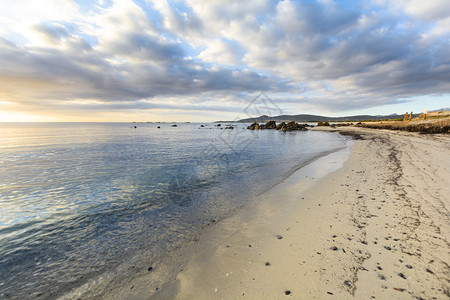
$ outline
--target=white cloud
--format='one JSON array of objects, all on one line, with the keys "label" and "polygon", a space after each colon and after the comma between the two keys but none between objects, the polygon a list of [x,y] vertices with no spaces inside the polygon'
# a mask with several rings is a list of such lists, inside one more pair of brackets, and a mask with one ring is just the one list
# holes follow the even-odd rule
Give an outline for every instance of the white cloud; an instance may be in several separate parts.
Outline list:
[{"label": "white cloud", "polygon": [[18,43],[23,43],[38,42],[34,35],[35,34],[32,27],[37,24],[50,21],[58,21],[71,22],[79,16],[78,6],[73,0],[42,0],[38,1],[30,0],[18,0],[14,1],[0,1],[0,36],[6,36]]},{"label": "white cloud", "polygon": [[399,1],[392,1],[401,7],[404,11],[413,16],[421,18],[428,21],[432,21],[437,19],[448,18],[450,15],[450,4],[448,0],[429,0],[425,1],[421,0],[397,0]]},{"label": "white cloud", "polygon": [[[413,96],[434,93],[450,93],[448,78],[450,72],[449,7],[439,0],[425,1],[391,1],[381,0],[365,1],[361,6],[350,9],[335,1],[252,0],[248,1],[156,0],[138,4],[131,0],[97,1],[86,14],[74,1],[62,0],[28,1],[2,1],[0,7],[0,79],[10,84],[8,89],[0,86],[0,92],[19,101],[35,101],[31,95],[34,91],[36,99],[87,100],[98,99],[100,103],[136,101],[136,106],[149,107],[167,97],[187,99],[184,108],[201,102],[205,95],[220,94],[214,101],[221,102],[220,97],[264,90],[291,95],[289,105],[300,103],[344,109],[355,107],[367,107],[397,102]],[[126,105],[109,105],[108,107],[135,107],[130,103]],[[153,98],[152,105],[140,103]],[[27,86],[34,87],[24,92]]]},{"label": "white cloud", "polygon": [[238,51],[236,47],[229,43],[218,39],[216,39],[207,43],[206,50],[203,51],[197,56],[206,62],[222,64],[226,65],[230,65],[241,64]]}]

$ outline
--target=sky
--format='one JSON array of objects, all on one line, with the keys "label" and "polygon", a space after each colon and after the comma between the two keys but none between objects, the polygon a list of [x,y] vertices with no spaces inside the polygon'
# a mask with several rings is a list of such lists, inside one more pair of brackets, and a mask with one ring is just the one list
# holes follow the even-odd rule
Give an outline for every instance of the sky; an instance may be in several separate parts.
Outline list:
[{"label": "sky", "polygon": [[361,114],[403,114],[407,111],[421,112],[450,106],[450,3],[446,0],[363,0],[359,1],[341,0],[247,0],[134,0],[0,0],[0,121],[90,121],[94,122],[163,121],[196,121],[233,120],[261,114],[317,114],[331,116],[341,116]]}]

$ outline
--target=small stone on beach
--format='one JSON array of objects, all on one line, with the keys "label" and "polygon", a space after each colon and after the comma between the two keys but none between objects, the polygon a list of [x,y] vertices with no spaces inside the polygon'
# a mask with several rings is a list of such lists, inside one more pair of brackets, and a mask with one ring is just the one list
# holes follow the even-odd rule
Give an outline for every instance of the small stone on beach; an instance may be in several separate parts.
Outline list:
[{"label": "small stone on beach", "polygon": [[290,295],[292,293],[288,290],[286,290],[285,293],[285,295]]},{"label": "small stone on beach", "polygon": [[151,265],[148,269],[148,271],[152,271],[153,269],[153,267]]},{"label": "small stone on beach", "polygon": [[278,239],[282,239],[283,237],[280,235],[276,235],[277,240]]},{"label": "small stone on beach", "polygon": [[380,274],[377,276],[382,280],[386,280],[386,277],[384,275]]},{"label": "small stone on beach", "polygon": [[334,251],[338,250],[339,249],[335,246],[333,246],[329,248]]},{"label": "small stone on beach", "polygon": [[270,262],[265,262],[265,266],[270,266]]}]

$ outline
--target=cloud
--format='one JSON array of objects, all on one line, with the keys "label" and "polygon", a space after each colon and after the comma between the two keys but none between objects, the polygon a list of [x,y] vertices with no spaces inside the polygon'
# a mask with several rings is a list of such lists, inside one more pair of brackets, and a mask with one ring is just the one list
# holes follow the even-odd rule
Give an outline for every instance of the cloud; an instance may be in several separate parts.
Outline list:
[{"label": "cloud", "polygon": [[[307,107],[343,111],[356,108],[366,108],[403,102],[420,95],[449,94],[450,53],[450,14],[443,0],[435,0],[424,2],[414,0],[406,1],[369,0],[350,6],[346,2],[332,1],[251,0],[247,1],[205,1],[201,0],[143,1],[122,0],[88,5],[84,2],[47,0],[39,1],[22,0],[0,4],[0,97],[21,103],[40,103],[49,106],[59,103],[86,103],[86,109],[93,109],[92,100],[98,101],[95,109],[133,109],[137,107],[150,110],[154,108],[175,109],[177,105],[184,110],[199,109],[200,104],[207,105],[209,111],[215,104],[223,111],[233,111],[244,108],[245,96],[263,90],[280,99],[291,110]],[[26,4],[35,12],[24,10]]]},{"label": "cloud", "polygon": [[47,42],[46,47],[16,46],[3,39],[5,46],[0,49],[0,76],[5,78],[13,74],[15,79],[14,88],[6,87],[0,89],[3,94],[10,93],[11,97],[25,101],[29,101],[28,85],[43,87],[34,89],[37,98],[66,100],[70,99],[135,100],[149,98],[161,95],[179,95],[200,94],[205,92],[225,90],[231,92],[285,89],[287,85],[279,78],[264,76],[252,71],[232,68],[216,68],[203,64],[201,60],[189,59],[180,43],[162,35],[141,8],[131,1],[120,1],[110,7],[101,10],[100,14],[92,16],[90,35],[95,34],[97,44],[92,46],[76,33],[68,33],[64,25],[56,22],[34,24],[33,29],[44,37]]}]

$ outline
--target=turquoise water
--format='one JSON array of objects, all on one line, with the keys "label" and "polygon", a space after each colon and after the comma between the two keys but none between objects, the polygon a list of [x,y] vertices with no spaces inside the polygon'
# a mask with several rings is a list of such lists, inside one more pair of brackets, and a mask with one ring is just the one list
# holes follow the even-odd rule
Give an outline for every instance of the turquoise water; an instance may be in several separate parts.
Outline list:
[{"label": "turquoise water", "polygon": [[178,128],[170,124],[82,123],[1,123],[0,128],[0,298],[25,299],[59,297],[87,283],[109,280],[114,281],[130,274],[114,273],[117,267],[132,257],[137,272],[169,250],[191,240],[202,227],[209,226],[237,210],[254,197],[282,180],[307,161],[346,146],[347,138],[336,134],[323,132],[295,132],[285,133],[273,130],[252,131],[244,129],[247,125],[240,124],[233,130],[224,130],[212,123],[202,129],[199,124],[178,123]]}]

